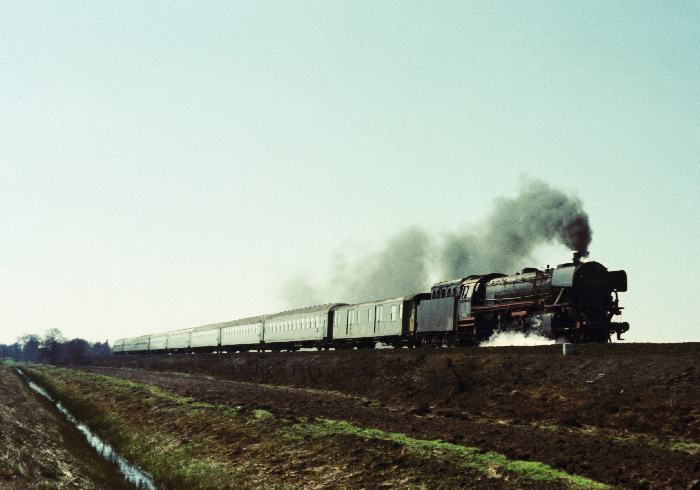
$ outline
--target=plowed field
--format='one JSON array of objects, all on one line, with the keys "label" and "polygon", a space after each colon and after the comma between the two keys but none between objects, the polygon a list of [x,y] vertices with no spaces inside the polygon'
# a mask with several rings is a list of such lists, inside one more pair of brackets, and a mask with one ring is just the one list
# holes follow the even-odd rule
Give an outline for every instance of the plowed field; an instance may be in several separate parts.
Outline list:
[{"label": "plowed field", "polygon": [[700,479],[700,344],[614,344],[577,347],[576,355],[563,357],[558,346],[416,350],[347,351],[113,357],[99,362],[108,366],[85,366],[84,370],[152,385],[199,401],[261,409],[290,418],[322,418],[347,421],[359,427],[374,428],[423,440],[438,439],[456,444],[502,453],[511,459],[537,461],[562,470],[616,486],[639,488],[696,488]]}]

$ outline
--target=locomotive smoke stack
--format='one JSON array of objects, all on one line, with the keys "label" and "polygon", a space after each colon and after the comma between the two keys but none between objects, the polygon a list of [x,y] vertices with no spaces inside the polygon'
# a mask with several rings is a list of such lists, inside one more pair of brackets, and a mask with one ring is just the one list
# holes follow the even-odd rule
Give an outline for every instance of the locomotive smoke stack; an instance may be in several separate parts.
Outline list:
[{"label": "locomotive smoke stack", "polygon": [[583,260],[583,259],[589,255],[589,251],[573,251],[573,264],[575,265],[579,265]]}]

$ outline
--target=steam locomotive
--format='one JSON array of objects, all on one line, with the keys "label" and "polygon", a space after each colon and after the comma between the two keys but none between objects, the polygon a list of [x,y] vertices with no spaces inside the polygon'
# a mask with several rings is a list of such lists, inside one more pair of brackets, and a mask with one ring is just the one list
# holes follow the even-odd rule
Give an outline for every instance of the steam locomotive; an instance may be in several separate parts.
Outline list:
[{"label": "steam locomotive", "polygon": [[582,260],[582,253],[575,252],[572,262],[545,269],[527,268],[513,275],[495,273],[470,276],[434,284],[429,292],[409,296],[355,304],[334,303],[186,329],[117,340],[113,348],[113,353],[222,352],[257,350],[297,350],[303,348],[372,348],[379,344],[396,347],[459,345],[477,345],[499,332],[516,331],[577,343],[590,342],[608,342],[615,333],[618,339],[630,328],[628,322],[616,322],[612,319],[621,313],[618,294],[627,290],[627,276],[624,270],[610,271],[599,262]]}]

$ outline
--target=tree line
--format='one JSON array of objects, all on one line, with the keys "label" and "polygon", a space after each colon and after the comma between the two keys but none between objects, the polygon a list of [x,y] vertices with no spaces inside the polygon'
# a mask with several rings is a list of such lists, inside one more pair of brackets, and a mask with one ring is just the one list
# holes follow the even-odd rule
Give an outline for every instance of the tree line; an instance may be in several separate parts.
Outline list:
[{"label": "tree line", "polygon": [[107,341],[91,343],[81,338],[67,339],[58,328],[47,329],[43,336],[35,334],[27,334],[20,337],[12,344],[0,344],[0,358],[12,358],[17,360],[55,364],[79,364],[91,357],[107,356],[111,354],[111,349]]}]

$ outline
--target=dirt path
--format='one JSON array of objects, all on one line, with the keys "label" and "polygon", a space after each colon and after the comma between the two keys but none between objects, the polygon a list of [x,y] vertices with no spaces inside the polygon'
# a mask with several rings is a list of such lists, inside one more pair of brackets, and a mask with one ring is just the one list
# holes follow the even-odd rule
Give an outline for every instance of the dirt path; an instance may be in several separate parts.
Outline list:
[{"label": "dirt path", "polygon": [[456,410],[436,412],[427,407],[410,408],[406,405],[384,403],[360,396],[315,389],[265,385],[236,381],[214,379],[210,377],[91,366],[85,370],[156,386],[196,400],[265,409],[289,417],[314,417],[349,421],[358,426],[376,428],[423,439],[434,438],[503,453],[511,458],[539,461],[560,469],[607,483],[629,487],[664,487],[683,488],[700,477],[700,460],[693,445],[673,448],[665,441],[646,434],[638,434],[612,428],[566,426],[529,420],[500,419],[483,413],[479,414]]},{"label": "dirt path", "polygon": [[112,489],[129,488],[111,465],[100,458],[88,445],[77,431],[71,426],[47,403],[34,394],[9,367],[0,365],[0,489],[101,489],[108,488]]}]

